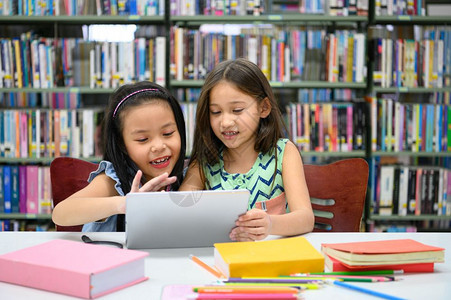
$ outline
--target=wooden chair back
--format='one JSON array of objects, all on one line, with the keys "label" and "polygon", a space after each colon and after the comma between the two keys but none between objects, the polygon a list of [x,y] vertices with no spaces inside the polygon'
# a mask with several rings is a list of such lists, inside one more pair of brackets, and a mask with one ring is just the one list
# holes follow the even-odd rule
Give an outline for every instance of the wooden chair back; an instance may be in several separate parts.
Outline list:
[{"label": "wooden chair back", "polygon": [[[99,164],[97,164],[80,159],[68,157],[57,157],[52,162],[50,166],[51,186],[52,190],[53,204],[54,208],[59,203],[74,193],[88,185],[88,177],[91,172],[96,170]],[[83,226],[82,225],[76,226],[62,226],[56,225],[56,231],[81,231]]]},{"label": "wooden chair back", "polygon": [[313,208],[315,215],[315,225],[314,232],[359,232],[360,228],[363,212],[368,182],[369,170],[368,164],[363,158],[352,158],[338,161],[325,165],[304,165],[305,175]]}]

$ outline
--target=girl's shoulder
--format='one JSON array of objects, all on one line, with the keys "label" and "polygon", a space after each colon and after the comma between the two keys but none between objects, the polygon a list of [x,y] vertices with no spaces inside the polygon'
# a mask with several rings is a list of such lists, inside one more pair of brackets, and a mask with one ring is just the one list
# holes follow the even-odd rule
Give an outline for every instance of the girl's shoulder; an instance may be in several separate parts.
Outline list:
[{"label": "girl's shoulder", "polygon": [[285,148],[288,143],[290,143],[289,139],[285,138],[280,138],[277,142],[277,150],[279,155],[283,155]]},{"label": "girl's shoulder", "polygon": [[98,169],[92,172],[91,172],[88,178],[88,182],[91,182],[94,178],[100,174],[105,173],[105,175],[112,179],[116,182],[115,187],[115,188],[120,195],[124,195],[121,188],[121,184],[118,176],[112,163],[108,161],[104,160],[102,160],[99,164]]},{"label": "girl's shoulder", "polygon": [[104,160],[102,160],[98,165],[98,169],[90,173],[88,180],[89,182],[93,180],[96,176],[102,173],[104,173],[109,177],[117,177],[117,175],[113,165],[111,162]]}]

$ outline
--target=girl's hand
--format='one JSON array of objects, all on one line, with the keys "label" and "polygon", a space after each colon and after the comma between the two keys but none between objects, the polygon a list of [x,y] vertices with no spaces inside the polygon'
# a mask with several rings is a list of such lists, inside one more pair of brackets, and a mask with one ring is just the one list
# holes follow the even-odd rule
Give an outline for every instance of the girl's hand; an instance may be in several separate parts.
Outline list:
[{"label": "girl's hand", "polygon": [[140,184],[142,175],[142,171],[138,170],[136,174],[132,183],[131,190],[130,192],[147,192],[158,191],[167,186],[173,183],[177,180],[176,176],[169,177],[169,174],[166,172],[152,179],[147,182],[140,188]]},{"label": "girl's hand", "polygon": [[261,240],[265,238],[270,234],[271,228],[271,220],[270,216],[264,211],[260,209],[253,209],[240,216],[236,222],[237,227],[233,228],[230,234],[230,238],[235,241],[248,241]]}]

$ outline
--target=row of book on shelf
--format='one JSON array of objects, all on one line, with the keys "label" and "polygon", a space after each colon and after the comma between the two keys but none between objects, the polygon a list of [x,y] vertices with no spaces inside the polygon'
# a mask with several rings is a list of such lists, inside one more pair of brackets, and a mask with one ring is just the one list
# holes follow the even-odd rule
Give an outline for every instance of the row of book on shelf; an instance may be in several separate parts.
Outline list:
[{"label": "row of book on shelf", "polygon": [[40,93],[28,92],[6,92],[0,93],[0,107],[5,108],[44,108],[61,109],[66,108],[75,109],[81,107],[81,94],[77,90],[77,88],[73,88],[77,91],[61,92],[44,92]]},{"label": "row of book on shelf", "polygon": [[54,230],[54,226],[49,220],[43,219],[39,220],[15,219],[0,219],[0,232],[3,231],[49,231]]},{"label": "row of book on shelf", "polygon": [[388,98],[382,99],[371,98],[370,112],[371,120],[371,147],[373,151],[379,151],[396,152],[400,151],[423,152],[444,152],[451,151],[451,105],[411,103],[401,103]]},{"label": "row of book on shelf", "polygon": [[4,110],[0,110],[0,157],[13,158],[39,158],[65,156],[89,158],[100,155],[101,150],[98,143],[100,131],[100,124],[102,120],[102,111],[99,109],[87,109],[73,110],[63,109],[59,110],[45,109],[8,109]]},{"label": "row of book on shelf", "polygon": [[369,223],[367,230],[369,232],[404,232],[439,231],[448,231],[451,225],[450,219],[446,219],[442,220],[427,220],[405,221],[398,221],[400,220],[392,221],[384,221],[378,220],[377,222],[373,221]]},{"label": "row of book on shelf", "polygon": [[321,14],[333,16],[353,16],[351,15],[367,16],[368,14],[369,1],[367,0],[344,1],[338,0],[317,0],[313,1],[305,0],[299,0],[299,12],[304,13]]},{"label": "row of book on shelf", "polygon": [[352,30],[337,30],[332,33],[327,33],[325,28],[290,26],[284,28],[273,25],[249,28],[241,27],[239,33],[231,34],[223,32],[207,32],[202,29],[192,29],[175,26],[171,28],[170,72],[171,78],[178,80],[191,79],[203,79],[219,61],[240,57],[244,57],[257,64],[270,81],[284,82],[304,80],[324,80],[330,82],[353,82],[362,83],[366,81],[365,53],[366,35]]},{"label": "row of book on shelf", "polygon": [[397,215],[402,216],[413,215],[417,216],[424,215],[451,216],[451,170],[446,168],[419,166],[411,166],[381,165],[378,169],[374,180],[376,185],[374,191],[372,207],[372,214],[377,215]]},{"label": "row of book on shelf", "polygon": [[329,1],[321,0],[307,1],[303,0],[295,1],[248,0],[171,0],[170,6],[171,8],[170,15],[179,16],[211,15],[218,16],[242,16],[249,15],[258,16],[262,15],[295,13],[308,14],[318,14],[336,16],[361,15],[364,16],[368,15],[368,0],[344,1]]},{"label": "row of book on shelf", "polygon": [[165,0],[155,0],[151,1],[147,0],[14,0],[0,0],[0,15],[9,16],[17,15],[22,16],[60,16],[65,15],[69,16],[90,15],[98,15],[96,16],[109,15],[113,16],[120,15],[132,15],[149,16],[164,15],[165,9]]},{"label": "row of book on shelf", "polygon": [[50,175],[50,166],[26,165],[0,165],[0,213],[45,214],[50,214],[52,207],[52,201]]},{"label": "row of book on shelf", "polygon": [[375,0],[375,16],[390,16],[395,15],[402,16],[400,15],[419,16],[426,16],[426,0]]},{"label": "row of book on shelf", "polygon": [[387,87],[423,87],[430,88],[435,87],[440,88],[446,86],[451,86],[451,80],[449,76],[451,72],[451,27],[447,26],[415,26],[421,33],[414,37],[405,38],[401,36],[397,37],[379,37],[372,40],[373,45],[374,65],[373,79],[376,86]]},{"label": "row of book on shelf", "polygon": [[[297,97],[295,94],[294,98],[298,97],[297,98],[297,102],[302,103],[315,103],[339,101],[342,102],[350,101],[358,98],[356,89],[311,89],[301,88],[297,90]],[[178,88],[174,90],[174,94],[180,102],[195,102],[199,99],[201,88]],[[293,101],[293,95],[276,94],[279,103],[287,103]]]},{"label": "row of book on shelf", "polygon": [[39,37],[29,32],[17,38],[9,39],[0,39],[0,87],[12,88],[16,87],[51,88],[59,86],[88,86],[92,88],[105,88],[116,87],[129,82],[146,80],[155,82],[161,85],[165,85],[166,55],[166,40],[164,36],[160,36],[145,38],[138,38],[128,42],[96,42],[75,38],[66,38],[56,39]]},{"label": "row of book on shelf", "polygon": [[[102,153],[100,142],[101,126],[103,119],[103,111],[99,109],[92,109],[85,108],[81,109],[12,109],[0,110],[0,157],[11,158],[45,158],[63,156],[86,158],[100,157]],[[187,154],[191,152],[195,123],[195,116],[197,103],[181,103],[186,125],[187,145]]]},{"label": "row of book on shelf", "polygon": [[194,16],[201,15],[224,16],[259,16],[268,13],[269,0],[170,0],[170,15],[175,16]]},{"label": "row of book on shelf", "polygon": [[335,152],[346,152],[356,150],[365,150],[365,142],[366,138],[365,127],[367,126],[365,117],[366,103],[362,101],[358,102],[330,103],[318,103],[314,104],[302,103],[290,103],[286,108],[286,122],[291,139],[295,142],[300,151]]}]

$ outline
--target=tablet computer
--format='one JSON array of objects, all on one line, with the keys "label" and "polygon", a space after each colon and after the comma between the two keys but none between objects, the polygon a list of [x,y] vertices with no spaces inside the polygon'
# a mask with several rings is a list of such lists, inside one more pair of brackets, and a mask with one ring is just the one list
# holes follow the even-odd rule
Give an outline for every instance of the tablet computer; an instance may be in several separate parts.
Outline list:
[{"label": "tablet computer", "polygon": [[190,247],[210,247],[219,242],[230,242],[229,234],[239,216],[247,211],[250,194],[248,190],[242,189],[238,190],[214,190],[163,192],[154,192],[132,193],[126,195],[126,247],[132,249],[171,248]]}]

